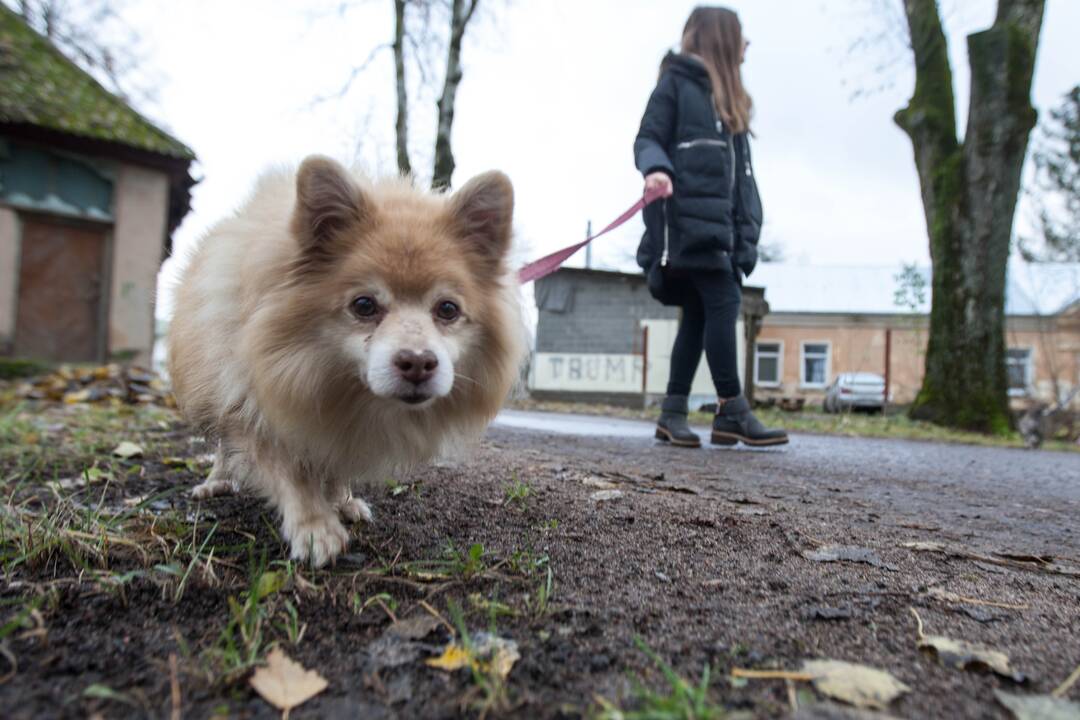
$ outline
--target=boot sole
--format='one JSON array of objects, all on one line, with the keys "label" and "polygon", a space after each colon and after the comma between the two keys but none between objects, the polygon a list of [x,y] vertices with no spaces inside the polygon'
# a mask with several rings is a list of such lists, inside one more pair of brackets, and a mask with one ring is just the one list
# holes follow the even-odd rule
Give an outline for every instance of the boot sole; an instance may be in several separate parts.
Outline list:
[{"label": "boot sole", "polygon": [[772,446],[787,444],[790,440],[787,436],[775,438],[757,440],[737,434],[722,432],[712,432],[711,437],[711,443],[717,445],[731,446],[741,442],[746,445],[755,447]]},{"label": "boot sole", "polygon": [[656,428],[655,438],[669,443],[674,446],[689,448],[700,448],[701,445],[700,441],[695,442],[683,441],[675,439],[670,433],[670,432],[661,428]]}]

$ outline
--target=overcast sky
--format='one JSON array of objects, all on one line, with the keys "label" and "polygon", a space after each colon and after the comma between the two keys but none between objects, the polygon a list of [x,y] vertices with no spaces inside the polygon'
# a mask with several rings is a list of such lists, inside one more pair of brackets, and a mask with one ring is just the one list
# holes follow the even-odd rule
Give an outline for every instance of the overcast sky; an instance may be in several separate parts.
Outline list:
[{"label": "overcast sky", "polygon": [[[632,143],[662,55],[676,44],[693,2],[630,0],[481,0],[492,8],[466,39],[453,138],[457,186],[476,173],[496,167],[508,173],[516,186],[516,231],[525,255],[534,257],[582,239],[587,221],[603,225],[637,199],[642,182],[633,165]],[[890,119],[910,95],[914,76],[897,32],[883,34],[889,20],[871,9],[885,0],[758,0],[733,3],[751,43],[742,73],[755,102],[753,158],[765,208],[764,241],[780,243],[788,261],[822,265],[893,265],[928,262],[926,233],[910,142]],[[142,36],[148,57],[163,79],[152,114],[195,150],[199,158],[192,210],[174,236],[180,258],[209,226],[243,201],[259,171],[274,164],[296,163],[309,153],[326,153],[349,163],[359,159],[371,173],[394,172],[394,68],[389,52],[380,53],[343,99],[311,105],[312,98],[333,94],[370,51],[393,36],[391,0],[367,0],[344,15],[313,10],[311,2],[127,0],[125,18]],[[1080,77],[1080,50],[1074,36],[1080,24],[1080,1],[1049,0],[1038,54],[1033,99],[1040,111],[1054,105]],[[968,80],[964,36],[993,22],[993,0],[943,0],[962,128],[965,118]],[[596,243],[594,265],[628,269],[643,226],[637,219]],[[433,102],[412,108],[417,137],[413,161],[429,175]],[[163,269],[164,286],[176,270],[175,260]],[[168,298],[163,296],[158,315],[169,312]],[[851,51],[858,38],[870,41]]]}]

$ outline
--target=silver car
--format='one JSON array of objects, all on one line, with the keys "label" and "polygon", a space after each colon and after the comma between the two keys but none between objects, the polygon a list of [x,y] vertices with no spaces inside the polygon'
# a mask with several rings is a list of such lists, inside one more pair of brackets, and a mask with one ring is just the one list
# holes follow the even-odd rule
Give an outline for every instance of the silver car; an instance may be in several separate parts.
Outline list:
[{"label": "silver car", "polygon": [[825,412],[833,413],[856,409],[883,410],[885,402],[885,382],[883,377],[874,373],[856,372],[856,373],[840,373],[827,388],[823,405]]}]

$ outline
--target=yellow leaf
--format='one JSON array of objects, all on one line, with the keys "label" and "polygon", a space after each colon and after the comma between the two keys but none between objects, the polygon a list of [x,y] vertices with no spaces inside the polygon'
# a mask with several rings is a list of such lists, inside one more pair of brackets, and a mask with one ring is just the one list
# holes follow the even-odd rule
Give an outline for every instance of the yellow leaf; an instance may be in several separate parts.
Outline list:
[{"label": "yellow leaf", "polygon": [[506,678],[513,666],[520,657],[516,642],[495,636],[489,633],[479,633],[473,636],[470,649],[452,642],[448,645],[441,656],[425,661],[429,666],[451,671],[467,667],[471,667],[483,673],[493,672],[501,678]]},{"label": "yellow leaf", "polygon": [[302,704],[324,690],[329,683],[316,671],[307,670],[284,654],[278,647],[267,655],[267,664],[255,671],[250,680],[252,687],[268,702],[280,710],[287,711]]},{"label": "yellow leaf", "polygon": [[910,691],[910,688],[887,672],[866,666],[833,660],[809,660],[804,662],[802,670],[815,676],[813,683],[816,689],[826,695],[862,708],[884,709],[891,702],[902,694]]},{"label": "yellow leaf", "polygon": [[473,659],[467,650],[451,642],[445,649],[442,655],[436,658],[428,659],[425,664],[433,667],[449,671],[457,670],[470,665],[473,663]]}]

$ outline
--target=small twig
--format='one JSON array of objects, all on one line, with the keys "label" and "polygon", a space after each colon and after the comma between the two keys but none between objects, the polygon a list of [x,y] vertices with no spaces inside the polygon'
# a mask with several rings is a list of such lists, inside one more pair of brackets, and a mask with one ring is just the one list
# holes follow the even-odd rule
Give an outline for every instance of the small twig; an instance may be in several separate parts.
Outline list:
[{"label": "small twig", "polygon": [[917,629],[918,639],[921,643],[926,637],[923,631],[923,623],[920,616],[917,612],[913,607],[909,607],[910,612],[913,614],[917,622]]},{"label": "small twig", "polygon": [[926,594],[930,597],[948,602],[952,602],[1011,610],[1024,610],[1029,609],[1029,604],[1014,604],[982,600],[976,598],[958,595],[950,592],[938,589],[935,589]]},{"label": "small twig", "polygon": [[734,668],[731,672],[731,677],[751,679],[780,679],[788,681],[811,681],[819,676],[810,673],[793,671],[777,670],[756,670],[740,668]]},{"label": "small twig", "polygon": [[177,657],[175,653],[170,653],[168,658],[170,673],[171,701],[171,720],[181,720],[182,715],[181,710],[181,704],[182,700],[179,679]]},{"label": "small twig", "polygon": [[384,603],[382,599],[376,596],[375,601],[380,607],[387,615],[390,619],[392,623],[397,623],[398,619],[392,610]]},{"label": "small twig", "polygon": [[1057,698],[1063,698],[1077,681],[1080,680],[1080,666],[1078,666],[1063,683],[1054,690],[1051,694],[1052,697]]},{"label": "small twig", "polygon": [[435,618],[448,629],[452,637],[456,637],[457,633],[454,627],[447,621],[443,615],[427,602],[424,600],[419,601],[419,605]]}]

